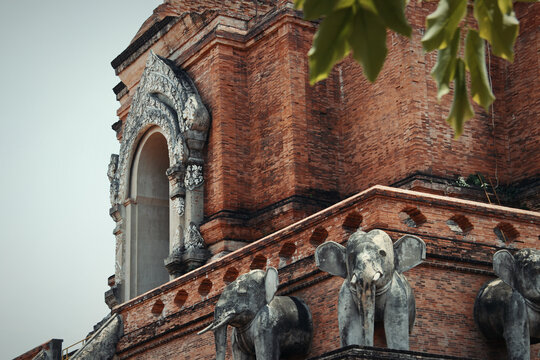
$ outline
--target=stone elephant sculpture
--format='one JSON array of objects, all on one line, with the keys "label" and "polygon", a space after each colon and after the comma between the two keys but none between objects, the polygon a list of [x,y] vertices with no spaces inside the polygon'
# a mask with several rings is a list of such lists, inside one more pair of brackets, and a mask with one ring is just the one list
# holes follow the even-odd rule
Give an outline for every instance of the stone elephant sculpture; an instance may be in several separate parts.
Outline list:
[{"label": "stone elephant sculpture", "polygon": [[312,317],[308,306],[300,299],[290,296],[274,296],[278,287],[278,274],[275,268],[269,267],[266,272],[262,270],[254,270],[240,276],[225,287],[215,307],[214,320],[208,327],[199,332],[199,334],[212,330],[214,334],[217,360],[225,360],[227,344],[227,325],[233,326],[232,341],[233,359],[238,360],[277,360],[281,357],[294,356],[305,356],[310,350],[313,333]]},{"label": "stone elephant sculpture", "polygon": [[408,281],[402,273],[418,265],[426,258],[426,244],[418,237],[407,235],[402,237],[393,244],[391,239],[383,230],[373,230],[367,233],[359,230],[350,236],[345,247],[337,243],[330,241],[318,246],[315,253],[316,265],[322,270],[345,279],[339,293],[338,304],[338,317],[341,345],[346,346],[350,345],[373,346],[374,321],[383,321],[388,348],[404,350],[409,350],[409,334],[412,330],[415,319],[415,299]]},{"label": "stone elephant sculpture", "polygon": [[530,343],[540,343],[540,250],[530,249],[521,249],[513,255],[508,250],[500,250],[493,255],[493,267],[495,274],[500,278],[488,282],[483,286],[477,295],[474,306],[474,318],[482,333],[489,339],[504,339],[506,342],[509,359],[515,360],[520,359],[530,359]]}]

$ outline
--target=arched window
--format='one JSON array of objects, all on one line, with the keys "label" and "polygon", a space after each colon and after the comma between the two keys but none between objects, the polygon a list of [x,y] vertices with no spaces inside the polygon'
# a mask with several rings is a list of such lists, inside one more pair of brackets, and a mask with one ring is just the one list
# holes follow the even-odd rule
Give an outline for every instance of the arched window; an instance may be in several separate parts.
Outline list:
[{"label": "arched window", "polygon": [[167,143],[165,138],[158,128],[154,127],[145,134],[139,144],[132,164],[130,178],[130,197],[133,202],[126,207],[127,213],[130,220],[131,243],[130,247],[131,271],[130,292],[132,296],[137,296],[169,280],[169,275],[164,265],[164,259],[169,255],[169,185],[166,171],[169,166],[169,161]]}]

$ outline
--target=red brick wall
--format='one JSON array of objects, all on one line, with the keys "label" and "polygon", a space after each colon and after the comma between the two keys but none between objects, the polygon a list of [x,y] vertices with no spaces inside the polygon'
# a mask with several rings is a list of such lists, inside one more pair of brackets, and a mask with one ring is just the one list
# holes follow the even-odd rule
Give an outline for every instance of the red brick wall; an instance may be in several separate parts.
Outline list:
[{"label": "red brick wall", "polygon": [[[158,54],[175,59],[193,78],[212,115],[205,161],[205,215],[209,220],[203,227],[203,236],[211,244],[224,240],[252,241],[304,217],[338,200],[376,184],[391,184],[419,172],[449,178],[478,173],[508,183],[538,175],[540,130],[536,117],[539,99],[537,87],[538,67],[528,65],[537,60],[535,46],[524,46],[535,42],[537,17],[531,15],[538,5],[518,4],[518,14],[523,17],[522,33],[516,49],[518,59],[514,65],[505,65],[503,70],[494,59],[493,70],[497,100],[494,120],[497,139],[495,148],[490,115],[476,107],[476,117],[467,123],[464,134],[457,140],[444,120],[451,102],[451,94],[437,102],[435,84],[429,73],[435,62],[435,54],[424,55],[420,42],[426,15],[434,9],[431,3],[410,3],[408,13],[414,30],[412,41],[391,33],[388,38],[389,56],[376,84],[367,83],[359,66],[349,58],[338,65],[327,80],[312,88],[308,82],[307,54],[316,27],[299,19],[293,10],[265,5],[259,9],[271,13],[265,18],[247,23],[239,18],[252,15],[253,2],[233,1],[226,12],[222,10],[186,14],[152,47]],[[130,90],[134,89],[144,65],[145,53],[119,74]],[[289,207],[277,203],[298,196],[314,200],[310,204],[294,200]],[[236,16],[220,22],[230,27],[215,28],[218,14]],[[121,117],[127,116],[129,96],[122,98]],[[206,3],[198,12],[219,8],[215,3]],[[169,5],[190,8],[201,2],[187,2],[180,6],[173,1]]]},{"label": "red brick wall", "polygon": [[415,172],[421,172],[445,177],[456,178],[460,175],[465,177],[478,172],[494,178],[495,168],[494,146],[488,116],[479,108],[475,106],[476,116],[466,124],[464,133],[458,140],[454,139],[453,131],[445,121],[452,99],[452,94],[445,95],[439,104],[436,97],[436,84],[429,74],[436,61],[436,53],[424,54],[420,40],[423,33],[425,18],[434,8],[432,3],[410,3],[408,12],[413,30],[412,40],[390,33],[387,40],[389,51],[385,65],[376,82],[372,85],[363,77],[361,67],[348,58],[337,70],[343,74],[344,99],[342,117],[344,162],[343,167],[347,181],[342,192],[351,194],[375,184],[390,184]]},{"label": "red brick wall", "polygon": [[[505,352],[504,342],[487,342],[475,326],[472,311],[475,297],[482,284],[493,277],[490,264],[493,253],[502,246],[512,248],[537,247],[540,218],[537,213],[516,210],[406,191],[387,188],[376,188],[349,199],[270,236],[162,286],[117,308],[124,318],[125,334],[118,347],[119,358],[149,359],[153,358],[210,359],[214,350],[212,334],[195,335],[212,320],[213,307],[225,284],[225,274],[233,268],[240,274],[248,272],[255,258],[264,257],[261,267],[272,266],[279,268],[281,285],[278,294],[298,296],[305,300],[312,312],[314,324],[314,343],[309,356],[315,356],[339,348],[339,332],[337,326],[337,296],[342,280],[317,270],[312,257],[316,246],[310,241],[316,228],[324,228],[329,235],[321,241],[346,241],[352,230],[342,226],[352,214],[361,219],[362,229],[383,228],[395,240],[407,232],[419,236],[427,243],[427,262],[405,273],[415,293],[417,308],[417,321],[411,337],[411,350],[475,358],[503,359]],[[497,240],[493,230],[494,223],[510,222],[519,233],[518,241],[506,245]],[[420,227],[412,228],[403,223],[399,213],[404,207],[416,207],[427,219]],[[457,213],[465,215],[473,226],[468,235],[455,234],[445,222]],[[288,258],[280,258],[279,254],[285,243],[294,244],[297,250]],[[385,346],[384,334],[381,326],[376,328],[375,346]],[[166,305],[161,314],[153,314],[151,310],[158,298]],[[175,304],[174,298],[181,290],[189,294],[184,304]],[[201,284],[209,280],[213,284],[208,294],[198,294]],[[540,346],[534,345],[532,355],[538,353]]]},{"label": "red brick wall", "polygon": [[538,122],[540,103],[540,58],[538,54],[538,45],[540,41],[538,30],[540,25],[538,13],[539,4],[525,4],[517,3],[515,7],[516,13],[520,20],[520,32],[516,42],[514,64],[492,58],[493,63],[498,61],[500,85],[496,94],[503,104],[496,108],[496,114],[500,120],[499,129],[506,129],[504,141],[497,150],[504,161],[502,167],[503,181],[510,183],[533,177],[540,178],[540,128]]}]

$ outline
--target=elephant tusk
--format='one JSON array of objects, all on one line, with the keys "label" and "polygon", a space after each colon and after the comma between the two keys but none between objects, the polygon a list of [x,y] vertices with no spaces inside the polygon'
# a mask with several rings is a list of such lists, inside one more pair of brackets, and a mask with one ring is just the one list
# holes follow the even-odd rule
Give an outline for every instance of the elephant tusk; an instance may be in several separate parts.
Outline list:
[{"label": "elephant tusk", "polygon": [[225,325],[226,326],[231,318],[235,315],[234,314],[230,314],[224,319],[218,323],[214,324],[211,330],[215,330]]},{"label": "elephant tusk", "polygon": [[217,323],[215,321],[205,328],[197,333],[199,335],[200,335],[210,330],[214,331],[224,325],[226,326],[231,318],[235,315],[233,314],[229,314],[224,319]]},{"label": "elephant tusk", "polygon": [[213,321],[211,324],[202,330],[197,333],[199,335],[201,335],[212,329],[212,328],[214,325]]},{"label": "elephant tusk", "polygon": [[351,284],[354,285],[356,284],[357,280],[356,274],[353,274],[353,275],[350,281]]},{"label": "elephant tusk", "polygon": [[379,272],[377,272],[373,277],[372,281],[376,281],[381,277],[381,273]]}]

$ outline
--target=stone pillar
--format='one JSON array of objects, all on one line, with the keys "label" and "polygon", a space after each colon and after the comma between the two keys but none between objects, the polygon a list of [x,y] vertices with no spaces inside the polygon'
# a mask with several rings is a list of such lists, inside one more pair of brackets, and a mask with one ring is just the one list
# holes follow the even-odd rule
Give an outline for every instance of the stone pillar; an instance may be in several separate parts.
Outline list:
[{"label": "stone pillar", "polygon": [[185,217],[185,212],[186,192],[184,184],[185,168],[182,163],[178,163],[167,170],[167,174],[170,184],[170,223],[170,239],[169,256],[163,261],[169,273],[171,279],[178,277],[184,272],[182,261],[182,254],[184,247]]},{"label": "stone pillar", "polygon": [[186,267],[186,271],[192,270],[204,264],[209,256],[209,253],[205,246],[204,241],[199,231],[199,227],[203,220],[204,216],[204,190],[203,186],[204,181],[202,164],[190,164],[187,168],[185,179],[186,190],[186,200],[185,223],[188,226],[185,231],[184,242],[184,248],[183,261]]}]

